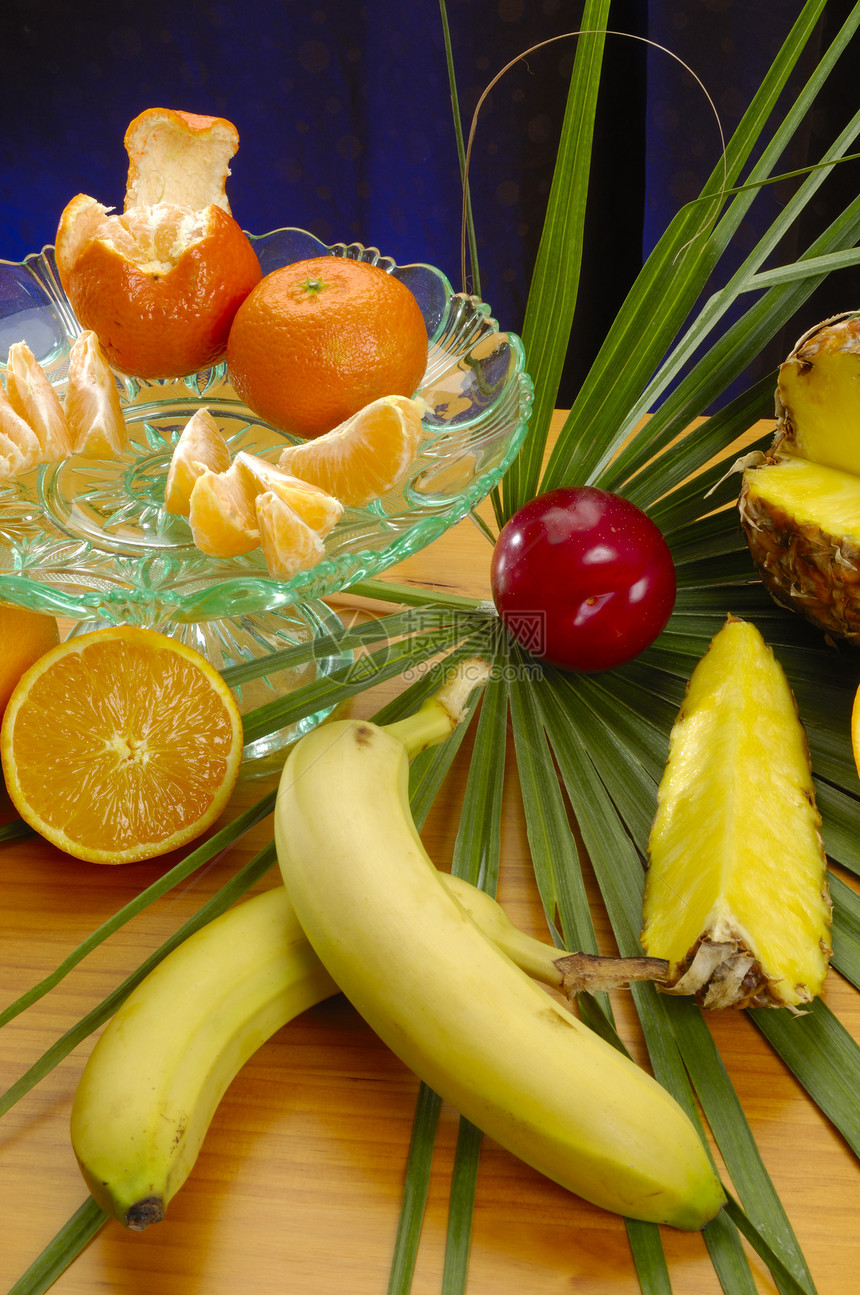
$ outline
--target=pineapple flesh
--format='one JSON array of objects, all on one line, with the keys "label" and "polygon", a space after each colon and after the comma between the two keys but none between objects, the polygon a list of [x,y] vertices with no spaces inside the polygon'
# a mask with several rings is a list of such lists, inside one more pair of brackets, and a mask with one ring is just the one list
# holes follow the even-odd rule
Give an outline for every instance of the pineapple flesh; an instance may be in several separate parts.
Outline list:
[{"label": "pineapple flesh", "polygon": [[855,642],[860,641],[860,313],[851,313],[822,322],[803,336],[780,368],[776,396],[777,428],[773,443],[762,464],[745,469],[738,505],[741,521],[753,560],[773,600],[797,612],[829,634]]},{"label": "pineapple flesh", "polygon": [[825,859],[805,733],[786,676],[755,626],[730,616],[696,667],[671,734],[669,756],[658,793],[658,806],[651,832],[643,908],[642,947],[648,956],[669,961],[665,991],[696,995],[704,1007],[786,1007],[797,1011],[821,992],[829,963],[830,903]]}]

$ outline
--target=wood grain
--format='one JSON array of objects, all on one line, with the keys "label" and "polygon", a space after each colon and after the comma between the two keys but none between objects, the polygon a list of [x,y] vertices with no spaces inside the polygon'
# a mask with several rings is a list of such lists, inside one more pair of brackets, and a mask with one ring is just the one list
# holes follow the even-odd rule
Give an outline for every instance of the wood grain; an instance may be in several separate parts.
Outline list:
[{"label": "wood grain", "polygon": [[[237,1077],[218,1111],[196,1167],[162,1223],[139,1235],[111,1222],[53,1287],[61,1295],[245,1295],[381,1295],[386,1289],[417,1083],[339,996],[304,1014],[264,1045]],[[744,1015],[726,1013],[709,1022],[760,1149],[811,1266],[820,1295],[854,1295],[860,1270],[860,1176],[856,1160]],[[622,1220],[583,1203],[485,1141],[482,1155],[468,1292],[473,1295],[631,1295],[639,1290]],[[0,1005],[11,1001],[175,860],[113,868],[75,862],[37,838],[6,845],[0,852]],[[0,1197],[3,1201],[0,1288],[7,1290],[86,1196],[69,1142],[67,1120],[76,1083],[94,1039],[77,1049],[0,1121]],[[0,1033],[0,1084],[4,1089],[272,837],[267,820],[216,863],[155,904],[102,946],[60,985]],[[488,597],[489,543],[468,520],[388,574],[392,578]],[[512,756],[506,778],[500,899],[516,922],[538,936],[546,933],[531,873]],[[457,1132],[457,1115],[444,1107],[414,1288],[416,1295],[439,1292],[445,1239],[447,1193]],[[663,1229],[674,1295],[716,1295],[720,1290],[701,1237]],[[450,863],[468,761],[467,742],[425,826],[424,841],[440,867]],[[860,996],[832,971],[824,997],[855,1038],[860,1040]],[[645,1058],[628,1000],[617,993],[615,1003],[624,1038],[640,1060]],[[274,782],[240,783],[226,818],[251,804]],[[395,689],[393,684],[353,703],[354,713],[369,714]],[[752,1259],[759,1291],[766,1295],[776,1290],[761,1262]],[[611,949],[611,935],[595,895],[600,938]],[[345,618],[367,614],[348,600],[340,609]]]}]

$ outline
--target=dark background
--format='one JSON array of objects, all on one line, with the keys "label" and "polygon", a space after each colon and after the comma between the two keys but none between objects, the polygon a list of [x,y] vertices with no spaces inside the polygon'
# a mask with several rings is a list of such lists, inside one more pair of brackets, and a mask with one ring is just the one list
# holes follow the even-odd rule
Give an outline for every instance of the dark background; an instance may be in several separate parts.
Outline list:
[{"label": "dark background", "polygon": [[[403,262],[427,261],[439,266],[459,289],[461,188],[438,0],[386,1],[284,0],[280,3],[174,3],[168,0],[79,1],[3,0],[0,22],[0,256],[14,261],[52,241],[62,207],[78,191],[121,209],[126,180],[125,127],[143,108],[158,105],[229,117],[242,137],[227,189],[235,217],[255,234],[290,224],[310,230],[325,242],[360,240]],[[560,403],[567,403],[650,247],[680,204],[695,194],[719,158],[720,141],[712,111],[692,78],[673,59],[637,40],[609,37],[601,92],[584,276]],[[549,189],[575,43],[565,38],[545,46],[507,72],[488,98],[478,124],[470,176],[479,249],[480,290],[504,328],[519,330]],[[801,8],[799,0],[615,0],[609,26],[660,43],[685,60],[708,87],[729,136]],[[464,134],[480,93],[500,69],[524,49],[577,28],[583,9],[580,0],[450,0],[448,11]],[[785,166],[813,161],[858,103],[860,51],[853,49]],[[836,311],[860,306],[857,271],[835,274],[765,356],[751,362],[750,380],[775,364],[803,328]],[[802,229],[777,259],[789,259],[856,193],[860,171],[850,162],[829,182]],[[852,6],[847,0],[830,0],[813,44],[787,92],[786,104]],[[785,196],[778,187],[765,191],[738,239],[738,258],[763,230]]]}]

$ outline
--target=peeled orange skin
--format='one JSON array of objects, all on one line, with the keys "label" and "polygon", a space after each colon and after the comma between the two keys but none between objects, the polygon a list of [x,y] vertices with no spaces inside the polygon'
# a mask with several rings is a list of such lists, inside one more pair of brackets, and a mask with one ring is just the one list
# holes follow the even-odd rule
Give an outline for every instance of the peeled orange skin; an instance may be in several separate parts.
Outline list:
[{"label": "peeled orange skin", "polygon": [[214,203],[205,210],[206,233],[187,247],[167,272],[139,265],[112,246],[98,231],[70,259],[62,243],[74,235],[65,233],[62,218],[57,236],[57,262],[63,286],[81,326],[95,332],[113,367],[131,376],[151,379],[184,377],[223,360],[235,311],[262,276],[260,263],[246,235],[231,215]]},{"label": "peeled orange skin", "polygon": [[423,317],[415,296],[404,284],[376,265],[339,256],[323,256],[294,263],[267,274],[236,311],[227,346],[228,374],[235,391],[254,413],[280,430],[308,440],[324,434],[379,397],[394,395],[412,397],[426,370],[428,339]]},{"label": "peeled orange skin", "polygon": [[218,672],[196,651],[153,630],[121,626],[94,631],[65,641],[38,659],[21,677],[10,698],[0,730],[0,753],[8,794],[22,818],[44,838],[77,859],[102,864],[120,864],[153,858],[194,840],[221,815],[237,779],[243,744],[242,722],[234,698]]}]

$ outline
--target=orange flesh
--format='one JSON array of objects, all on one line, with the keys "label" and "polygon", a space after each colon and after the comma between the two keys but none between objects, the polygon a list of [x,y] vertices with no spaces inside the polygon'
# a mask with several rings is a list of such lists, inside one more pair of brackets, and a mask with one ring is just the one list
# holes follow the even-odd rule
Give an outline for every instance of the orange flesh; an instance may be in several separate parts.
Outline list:
[{"label": "orange flesh", "polygon": [[23,817],[47,838],[78,857],[109,863],[153,856],[193,838],[221,811],[235,781],[241,750],[241,722],[225,686],[222,694],[196,662],[196,655],[171,642],[169,650],[153,650],[153,631],[126,631],[66,653],[31,681],[22,702],[13,694],[3,732],[3,761],[10,793]]}]

